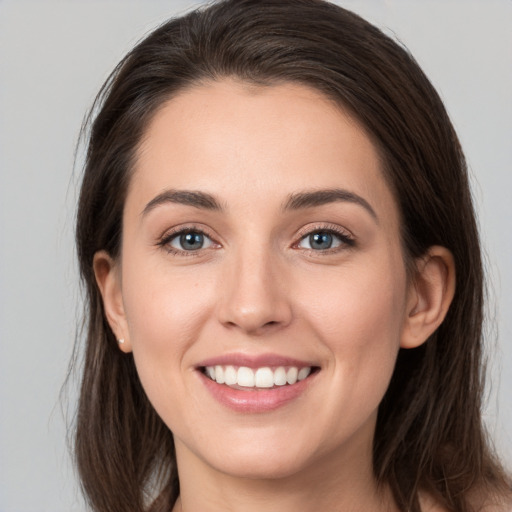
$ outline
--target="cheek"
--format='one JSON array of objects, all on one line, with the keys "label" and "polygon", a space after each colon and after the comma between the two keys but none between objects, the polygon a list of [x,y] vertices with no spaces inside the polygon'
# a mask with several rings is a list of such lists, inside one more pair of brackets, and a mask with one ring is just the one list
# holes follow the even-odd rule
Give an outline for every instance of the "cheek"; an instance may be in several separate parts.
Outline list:
[{"label": "cheek", "polygon": [[315,293],[310,293],[303,306],[310,328],[329,351],[331,363],[328,369],[332,376],[332,396],[342,396],[351,402],[351,407],[361,408],[361,414],[366,414],[377,407],[386,390],[394,368],[404,321],[406,280],[404,270],[397,265],[381,265],[374,267],[365,265],[360,273],[353,268],[346,272],[341,271],[323,283],[316,281]]},{"label": "cheek", "polygon": [[382,264],[377,267],[362,265],[358,268],[343,268],[325,275],[313,276],[313,282],[307,283],[299,293],[303,298],[302,307],[312,323],[331,340],[337,340],[335,344],[341,346],[374,344],[385,340],[394,341],[398,344],[404,317],[406,289],[405,271],[397,265]]},{"label": "cheek", "polygon": [[199,274],[170,272],[168,268],[158,266],[143,268],[127,261],[123,271],[123,299],[133,353],[138,372],[143,385],[151,399],[164,392],[168,393],[169,385],[179,385],[179,376],[187,367],[186,356],[190,348],[198,338],[211,308],[212,301],[211,297],[215,288],[211,282]]},{"label": "cheek", "polygon": [[211,301],[210,296],[214,287],[212,281],[199,272],[180,272],[172,271],[172,267],[164,263],[146,267],[138,266],[136,261],[126,263],[123,272],[123,296],[125,311],[134,348],[139,344],[150,345],[156,349],[165,349],[171,346],[179,346],[186,341],[195,330],[199,328],[201,318],[208,310],[208,305]]}]

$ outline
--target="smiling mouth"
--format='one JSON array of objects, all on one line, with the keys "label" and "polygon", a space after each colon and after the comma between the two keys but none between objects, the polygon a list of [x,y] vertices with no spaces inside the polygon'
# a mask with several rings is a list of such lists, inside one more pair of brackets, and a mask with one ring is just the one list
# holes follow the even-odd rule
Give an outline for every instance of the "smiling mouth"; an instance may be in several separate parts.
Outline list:
[{"label": "smiling mouth", "polygon": [[267,390],[275,388],[280,388],[293,385],[308,378],[312,374],[317,372],[320,368],[312,366],[303,367],[289,366],[250,368],[245,366],[221,365],[207,366],[201,368],[204,375],[218,384],[223,384],[234,389],[245,390]]}]

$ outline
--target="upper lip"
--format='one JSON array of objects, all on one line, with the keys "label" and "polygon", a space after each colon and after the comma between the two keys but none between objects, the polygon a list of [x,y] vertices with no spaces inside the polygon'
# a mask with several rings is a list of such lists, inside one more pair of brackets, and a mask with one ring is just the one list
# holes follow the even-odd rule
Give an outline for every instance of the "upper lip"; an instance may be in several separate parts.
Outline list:
[{"label": "upper lip", "polygon": [[229,365],[238,367],[242,366],[252,368],[270,367],[289,366],[301,368],[304,367],[311,367],[316,366],[310,362],[303,361],[285,356],[270,353],[257,355],[251,355],[239,353],[232,353],[206,359],[198,364],[197,367],[200,368],[219,365],[225,366]]}]

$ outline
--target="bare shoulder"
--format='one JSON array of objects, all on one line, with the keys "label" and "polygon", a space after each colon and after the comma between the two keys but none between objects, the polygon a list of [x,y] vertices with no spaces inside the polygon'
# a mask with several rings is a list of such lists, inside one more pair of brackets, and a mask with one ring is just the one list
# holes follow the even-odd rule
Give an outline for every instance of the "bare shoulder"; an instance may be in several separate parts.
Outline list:
[{"label": "bare shoulder", "polygon": [[425,493],[421,493],[419,497],[420,505],[422,512],[449,512],[449,510],[440,505],[433,497]]},{"label": "bare shoulder", "polygon": [[512,491],[505,496],[501,495],[483,494],[476,493],[473,497],[472,504],[475,512],[512,512]]},{"label": "bare shoulder", "polygon": [[[493,498],[489,497],[483,498],[481,496],[477,499],[471,500],[474,512],[512,512],[512,495],[505,499],[501,498]],[[420,497],[420,503],[422,512],[450,512],[450,510],[442,506],[430,496],[425,494]]]},{"label": "bare shoulder", "polygon": [[494,503],[486,505],[482,508],[480,512],[512,512],[512,498],[509,499],[503,502],[503,500],[499,503]]},{"label": "bare shoulder", "polygon": [[495,503],[487,505],[480,509],[477,509],[477,512],[512,512],[512,501],[507,502],[509,503],[503,503],[497,504]]}]

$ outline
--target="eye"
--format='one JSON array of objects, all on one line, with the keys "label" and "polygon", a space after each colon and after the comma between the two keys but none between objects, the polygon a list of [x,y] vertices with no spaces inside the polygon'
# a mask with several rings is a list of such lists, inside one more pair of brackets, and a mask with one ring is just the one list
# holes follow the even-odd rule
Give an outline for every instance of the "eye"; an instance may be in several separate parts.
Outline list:
[{"label": "eye", "polygon": [[213,247],[215,243],[206,234],[198,230],[186,229],[172,234],[164,239],[161,244],[167,248],[170,252],[177,253],[189,252],[189,253]]},{"label": "eye", "polygon": [[318,230],[311,232],[303,237],[301,239],[297,245],[298,248],[301,248],[316,251],[327,251],[333,249],[340,248],[343,246],[353,246],[355,241],[346,234],[331,230],[324,229],[322,230]]}]

